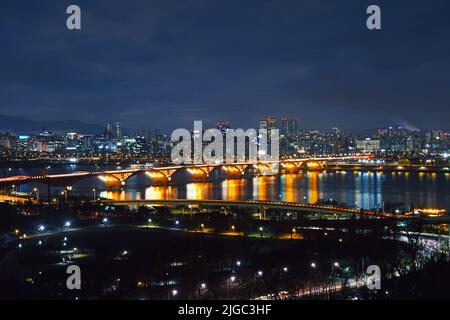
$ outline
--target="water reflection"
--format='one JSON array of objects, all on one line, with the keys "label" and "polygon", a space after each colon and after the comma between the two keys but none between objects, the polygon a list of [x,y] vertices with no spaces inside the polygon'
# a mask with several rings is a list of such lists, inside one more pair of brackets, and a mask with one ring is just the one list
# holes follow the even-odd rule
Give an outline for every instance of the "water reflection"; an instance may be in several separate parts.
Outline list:
[{"label": "water reflection", "polygon": [[246,190],[247,188],[247,180],[245,179],[225,179],[221,184],[222,193],[222,197],[220,197],[224,200],[234,201],[243,199],[247,198]]},{"label": "water reflection", "polygon": [[277,181],[279,178],[275,176],[260,176],[252,178],[252,182],[253,190],[252,195],[253,195],[252,199],[259,200],[280,200],[280,195],[278,191],[278,185]]},{"label": "water reflection", "polygon": [[[278,176],[262,176],[250,178],[219,180],[207,182],[198,182],[169,186],[151,186],[149,180],[138,176],[128,181],[123,191],[118,190],[114,191],[106,190],[104,186],[99,179],[87,179],[79,182],[73,186],[72,195],[81,194],[92,198],[92,188],[96,189],[99,197],[120,200],[137,199],[223,199],[232,201],[237,200],[266,200],[308,203],[314,203],[321,199],[332,199],[351,206],[366,208],[380,207],[385,203],[391,202],[402,203],[406,206],[410,204],[417,206],[438,207],[450,209],[450,173],[439,174],[433,173],[398,173],[337,171],[339,172],[313,172],[298,174],[289,174]],[[20,191],[29,192],[34,187],[39,187],[42,198],[46,196],[46,186],[38,184],[20,185]],[[52,192],[57,192],[57,188],[53,188]]]},{"label": "water reflection", "polygon": [[99,194],[101,198],[105,198],[115,200],[119,200],[138,199],[135,195],[137,193],[133,192],[123,191],[112,190],[114,191],[108,190],[110,191],[103,191]]},{"label": "water reflection", "polygon": [[287,175],[282,175],[280,178],[280,187],[281,201],[293,202],[297,202],[299,201],[299,197],[303,194],[303,189],[302,187],[300,191],[297,187],[298,184],[302,178],[303,177],[297,174],[285,174]]},{"label": "water reflection", "polygon": [[170,199],[176,199],[177,197],[177,190],[174,188],[170,186],[166,187],[162,186],[152,186],[150,187],[145,189],[145,199],[163,200]]},{"label": "water reflection", "polygon": [[309,203],[315,203],[317,202],[319,198],[318,179],[319,173],[313,172],[311,172],[307,174],[307,179],[308,189],[307,187],[308,192],[306,200]]},{"label": "water reflection", "polygon": [[212,197],[213,184],[208,182],[209,183],[194,182],[196,183],[188,183],[186,186],[186,199],[198,200],[205,199],[211,199]]}]

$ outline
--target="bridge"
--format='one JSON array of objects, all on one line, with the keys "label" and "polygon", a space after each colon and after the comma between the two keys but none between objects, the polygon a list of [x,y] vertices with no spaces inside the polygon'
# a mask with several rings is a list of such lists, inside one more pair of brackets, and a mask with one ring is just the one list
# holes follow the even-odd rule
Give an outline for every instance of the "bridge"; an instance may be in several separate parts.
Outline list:
[{"label": "bridge", "polygon": [[236,163],[203,164],[181,165],[177,165],[162,167],[157,167],[135,168],[120,170],[94,171],[90,172],[86,171],[62,174],[30,176],[16,176],[0,178],[0,186],[8,186],[32,183],[43,183],[49,186],[64,187],[71,188],[74,184],[83,179],[91,177],[99,177],[107,187],[122,187],[126,185],[126,180],[138,174],[145,174],[150,177],[152,184],[167,184],[171,182],[174,175],[180,172],[185,172],[189,173],[194,181],[207,181],[211,176],[213,172],[219,170],[228,178],[241,178],[247,174],[256,175],[274,175],[288,173],[297,173],[300,171],[323,171],[328,162],[345,161],[350,160],[371,158],[371,156],[350,156],[348,157],[324,157],[318,158],[286,159],[253,163],[248,162]]},{"label": "bridge", "polygon": [[265,212],[270,209],[279,210],[283,210],[293,212],[311,213],[320,215],[324,214],[339,215],[352,215],[376,218],[391,218],[396,219],[401,217],[388,213],[382,213],[368,210],[324,205],[306,204],[290,202],[269,201],[261,200],[234,201],[220,200],[200,200],[182,199],[160,200],[104,200],[92,203],[100,203],[104,205],[113,205],[134,206],[138,207],[143,206],[184,206],[209,207],[234,207],[254,209],[260,210],[263,220],[265,217]]}]

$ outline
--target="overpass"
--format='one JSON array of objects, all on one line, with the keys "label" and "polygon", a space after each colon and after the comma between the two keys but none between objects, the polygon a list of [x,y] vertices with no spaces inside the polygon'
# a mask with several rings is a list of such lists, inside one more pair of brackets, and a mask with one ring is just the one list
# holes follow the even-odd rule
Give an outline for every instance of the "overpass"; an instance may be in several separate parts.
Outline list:
[{"label": "overpass", "polygon": [[160,200],[147,200],[103,200],[95,203],[100,203],[104,205],[143,206],[180,206],[215,207],[235,207],[261,210],[262,215],[264,216],[267,209],[284,210],[292,212],[298,212],[320,214],[318,215],[325,214],[357,215],[375,218],[391,218],[395,219],[402,218],[389,213],[381,213],[369,210],[349,208],[334,206],[318,205],[289,202],[284,202],[260,200],[234,201],[220,200],[200,200],[182,199]]},{"label": "overpass", "polygon": [[177,165],[162,167],[133,168],[121,170],[92,171],[85,171],[62,174],[30,176],[16,176],[0,178],[0,186],[9,186],[37,182],[47,184],[48,186],[71,187],[80,180],[91,177],[99,177],[107,187],[115,186],[120,188],[126,184],[126,180],[138,174],[145,174],[149,176],[152,183],[161,184],[166,184],[171,182],[174,174],[181,172],[185,172],[189,173],[194,181],[205,181],[209,179],[214,170],[220,170],[228,178],[240,178],[247,174],[254,175],[275,175],[281,173],[297,173],[302,170],[307,171],[323,171],[327,163],[333,161],[342,161],[371,158],[368,156],[350,156],[348,157],[327,157],[295,159],[284,159],[275,161],[231,163],[207,164]]}]

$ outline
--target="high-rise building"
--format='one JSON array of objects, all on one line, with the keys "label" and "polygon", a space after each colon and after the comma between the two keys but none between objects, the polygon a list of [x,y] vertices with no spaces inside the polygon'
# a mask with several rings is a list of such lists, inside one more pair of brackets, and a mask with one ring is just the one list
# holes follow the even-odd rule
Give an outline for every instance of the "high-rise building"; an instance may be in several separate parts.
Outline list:
[{"label": "high-rise building", "polygon": [[289,134],[289,122],[287,118],[283,117],[281,119],[281,129],[280,131],[281,135],[287,137]]},{"label": "high-rise building", "polygon": [[268,117],[263,119],[259,121],[259,128],[262,129],[266,129],[268,130],[272,129],[276,129],[276,120],[274,117],[268,116]]},{"label": "high-rise building", "polygon": [[332,133],[334,137],[339,138],[341,133],[341,130],[339,128],[335,127],[331,128],[331,133]]},{"label": "high-rise building", "polygon": [[290,119],[289,124],[289,135],[291,138],[295,138],[297,136],[299,128],[299,122],[298,118],[294,117],[295,118]]},{"label": "high-rise building", "polygon": [[119,139],[123,138],[122,137],[122,131],[121,124],[120,122],[116,122],[114,128],[114,138]]},{"label": "high-rise building", "polygon": [[106,138],[110,139],[113,138],[113,125],[111,123],[107,123],[106,125],[106,129],[105,134]]}]

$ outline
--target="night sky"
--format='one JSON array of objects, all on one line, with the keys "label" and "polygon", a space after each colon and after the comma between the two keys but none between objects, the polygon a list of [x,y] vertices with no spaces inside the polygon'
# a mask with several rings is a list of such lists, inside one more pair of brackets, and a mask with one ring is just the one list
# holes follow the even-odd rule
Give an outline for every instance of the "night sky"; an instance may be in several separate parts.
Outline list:
[{"label": "night sky", "polygon": [[[192,127],[193,120],[203,120],[207,125],[224,119],[234,127],[255,127],[259,119],[267,115],[298,117],[302,128],[328,129],[333,126],[349,129],[404,124],[425,128],[450,128],[450,0],[421,1],[401,0],[377,1],[353,0],[155,0],[70,0],[0,0],[0,113],[40,120],[78,120],[101,124],[110,121],[122,121],[125,127],[169,130],[180,127]],[[80,5],[82,12],[82,31],[75,32],[66,30],[66,7],[71,4]],[[366,7],[377,3],[382,9],[382,31],[369,31],[366,27]]]}]

